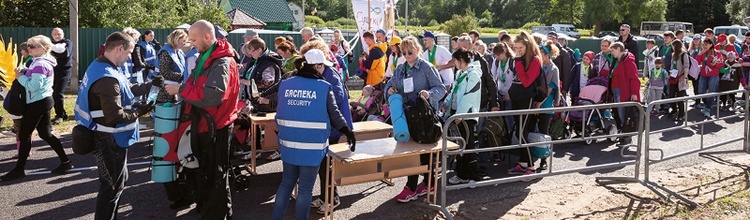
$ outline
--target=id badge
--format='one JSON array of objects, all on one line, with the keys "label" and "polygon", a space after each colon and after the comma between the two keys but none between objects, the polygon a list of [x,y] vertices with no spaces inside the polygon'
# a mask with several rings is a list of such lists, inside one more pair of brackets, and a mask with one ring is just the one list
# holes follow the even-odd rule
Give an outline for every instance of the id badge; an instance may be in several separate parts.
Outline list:
[{"label": "id badge", "polygon": [[404,93],[410,93],[414,91],[414,88],[413,79],[414,78],[410,77],[403,80],[404,88]]}]

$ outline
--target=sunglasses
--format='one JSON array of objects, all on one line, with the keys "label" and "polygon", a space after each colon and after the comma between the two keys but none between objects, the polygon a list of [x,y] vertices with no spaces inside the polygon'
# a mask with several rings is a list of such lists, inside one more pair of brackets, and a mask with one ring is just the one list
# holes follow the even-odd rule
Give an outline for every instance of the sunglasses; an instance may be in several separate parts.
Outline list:
[{"label": "sunglasses", "polygon": [[628,29],[620,29],[620,31],[626,31]]},{"label": "sunglasses", "polygon": [[42,46],[40,45],[32,44],[28,44],[27,47],[29,49],[34,49],[39,48]]},{"label": "sunglasses", "polygon": [[411,50],[407,51],[406,51],[401,54],[405,56],[408,54],[409,55],[414,55],[414,52]]}]

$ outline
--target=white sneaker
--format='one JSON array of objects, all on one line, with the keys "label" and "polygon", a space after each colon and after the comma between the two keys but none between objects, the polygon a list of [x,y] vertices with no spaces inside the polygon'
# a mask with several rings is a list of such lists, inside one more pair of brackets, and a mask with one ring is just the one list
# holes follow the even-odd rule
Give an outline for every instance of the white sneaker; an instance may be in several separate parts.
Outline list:
[{"label": "white sneaker", "polygon": [[17,135],[13,132],[9,130],[7,131],[2,131],[1,133],[4,135],[9,136],[13,136],[13,137]]},{"label": "white sneaker", "polygon": [[270,160],[276,160],[280,159],[281,155],[279,151],[275,151],[272,155],[270,155],[265,159]]},{"label": "white sneaker", "polygon": [[457,184],[466,183],[470,181],[468,180],[466,180],[459,178],[457,175],[452,177],[447,181],[451,184]]},{"label": "white sneaker", "polygon": [[[332,209],[330,204],[324,205],[322,205],[318,208],[317,213],[321,214],[325,214],[326,211],[332,212],[332,210],[336,208],[336,207],[340,205],[340,201],[339,197],[335,197],[334,200]],[[326,208],[330,209],[331,210],[326,210]]]},{"label": "white sneaker", "polygon": [[318,198],[317,199],[311,202],[311,206],[309,207],[314,208],[318,208],[322,206],[324,202],[322,199]]}]

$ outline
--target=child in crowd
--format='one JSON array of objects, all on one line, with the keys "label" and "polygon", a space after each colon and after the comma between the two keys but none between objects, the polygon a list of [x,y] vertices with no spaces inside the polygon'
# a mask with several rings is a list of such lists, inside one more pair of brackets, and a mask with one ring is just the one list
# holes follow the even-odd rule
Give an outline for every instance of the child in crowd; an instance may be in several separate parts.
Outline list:
[{"label": "child in crowd", "polygon": [[655,69],[655,62],[656,58],[658,55],[657,50],[658,52],[658,47],[656,47],[656,41],[652,39],[648,39],[646,42],[646,47],[647,49],[642,52],[646,60],[644,70],[644,74],[642,75],[646,78],[654,67]]},{"label": "child in crowd", "polygon": [[362,91],[362,96],[355,101],[350,102],[352,118],[355,121],[361,121],[367,119],[368,113],[372,107],[375,99],[372,96],[374,91],[374,87],[370,85],[366,85]]},{"label": "child in crowd", "polygon": [[[737,56],[735,52],[728,52],[726,57],[727,57],[724,68],[720,69],[719,92],[729,91],[738,89],[741,83],[745,88],[747,85],[744,75],[739,72],[737,72],[733,65],[737,63]],[[720,98],[720,105],[722,110],[731,110],[732,107],[736,99],[735,95],[721,95]]]},{"label": "child in crowd", "polygon": [[[657,100],[661,100],[663,90],[666,83],[668,73],[663,67],[663,61],[661,57],[656,57],[658,58],[654,58],[653,67],[648,73],[647,77],[649,79],[646,85],[648,91],[647,104]],[[659,106],[657,105],[652,109],[651,114],[655,116],[659,115]]]}]

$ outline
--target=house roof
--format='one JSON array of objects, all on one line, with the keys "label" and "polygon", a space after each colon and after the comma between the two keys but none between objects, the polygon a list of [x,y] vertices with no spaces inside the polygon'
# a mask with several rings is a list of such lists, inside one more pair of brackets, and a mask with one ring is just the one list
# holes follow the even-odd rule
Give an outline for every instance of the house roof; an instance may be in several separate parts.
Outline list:
[{"label": "house roof", "polygon": [[236,8],[227,13],[227,15],[230,19],[230,24],[233,25],[239,25],[260,26],[264,26],[267,24],[266,23],[248,14],[242,10],[238,8]]},{"label": "house roof", "polygon": [[296,22],[291,10],[288,5],[287,1],[283,0],[228,0],[232,8],[238,8],[255,18],[266,23],[292,23]]}]

